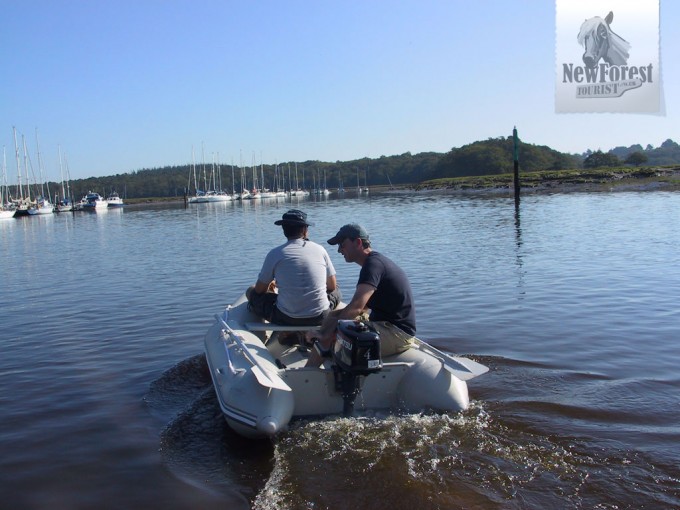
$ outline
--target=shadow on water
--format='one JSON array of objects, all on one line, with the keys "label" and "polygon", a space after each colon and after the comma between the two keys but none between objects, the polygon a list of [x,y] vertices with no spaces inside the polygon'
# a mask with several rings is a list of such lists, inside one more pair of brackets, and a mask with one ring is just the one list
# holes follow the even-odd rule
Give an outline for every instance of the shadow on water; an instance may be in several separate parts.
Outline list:
[{"label": "shadow on water", "polygon": [[146,400],[153,411],[168,417],[174,411],[161,435],[161,452],[168,469],[182,481],[224,495],[225,500],[238,494],[244,506],[262,510],[323,508],[363,510],[368,509],[539,508],[631,508],[630,502],[635,499],[637,507],[680,507],[679,470],[617,442],[573,433],[582,410],[572,403],[559,401],[559,387],[585,385],[604,378],[595,374],[562,373],[553,367],[495,357],[476,358],[491,368],[490,373],[471,386],[472,404],[466,412],[446,414],[370,415],[351,418],[333,417],[315,421],[300,420],[272,441],[250,441],[237,436],[224,421],[214,395],[203,355],[180,362],[151,385]]}]

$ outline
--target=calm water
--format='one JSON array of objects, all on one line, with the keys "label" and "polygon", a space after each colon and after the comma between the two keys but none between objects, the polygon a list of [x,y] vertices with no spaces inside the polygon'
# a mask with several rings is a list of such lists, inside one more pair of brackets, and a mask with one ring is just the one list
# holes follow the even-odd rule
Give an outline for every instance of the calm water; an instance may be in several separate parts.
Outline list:
[{"label": "calm water", "polygon": [[[0,222],[0,249],[2,272],[0,470],[1,507],[16,509],[208,509],[213,508],[312,509],[595,508],[680,508],[680,234],[680,193],[572,194],[524,197],[518,211],[511,199],[433,195],[393,195],[295,202],[311,216],[313,240],[327,240],[344,222],[359,221],[368,228],[375,246],[402,265],[411,278],[418,306],[418,336],[447,351],[468,355],[490,367],[491,372],[470,382],[472,407],[462,414],[388,417],[378,416],[296,423],[291,430],[272,442],[248,442],[233,434],[222,421],[202,356],[202,337],[216,314],[254,281],[267,250],[285,239],[273,222],[292,205],[282,201],[118,210],[105,213],[23,218]],[[345,297],[351,295],[359,270],[331,251]]]}]

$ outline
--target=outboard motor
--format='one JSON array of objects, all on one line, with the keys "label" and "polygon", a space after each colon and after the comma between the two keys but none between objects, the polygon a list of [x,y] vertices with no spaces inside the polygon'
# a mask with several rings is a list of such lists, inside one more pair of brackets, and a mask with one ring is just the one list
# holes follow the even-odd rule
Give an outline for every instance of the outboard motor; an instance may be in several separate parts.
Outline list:
[{"label": "outboard motor", "polygon": [[382,362],[380,352],[380,337],[376,330],[361,321],[345,320],[338,320],[336,340],[333,351],[336,390],[342,392],[344,404],[343,412],[344,416],[351,416],[354,411],[354,403],[360,389],[360,376],[364,376],[378,372],[382,369]]}]

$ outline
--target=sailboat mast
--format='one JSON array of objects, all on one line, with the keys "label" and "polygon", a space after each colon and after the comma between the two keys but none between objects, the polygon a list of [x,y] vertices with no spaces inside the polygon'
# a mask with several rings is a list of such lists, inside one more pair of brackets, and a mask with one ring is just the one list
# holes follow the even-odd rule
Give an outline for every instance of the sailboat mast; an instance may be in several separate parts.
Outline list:
[{"label": "sailboat mast", "polygon": [[28,156],[28,152],[24,135],[22,133],[22,141],[24,156],[24,169],[26,173],[26,192],[27,190],[26,197],[30,203],[30,183],[28,169],[28,163],[29,159]]},{"label": "sailboat mast", "polygon": [[257,175],[256,170],[257,172],[255,161],[255,156],[253,151],[251,163],[253,176],[253,191],[257,192],[258,188],[258,184]]},{"label": "sailboat mast", "polygon": [[205,165],[204,143],[202,141],[202,166],[204,182],[204,191],[207,191],[208,187],[207,186],[207,181]]},{"label": "sailboat mast", "polygon": [[6,190],[7,184],[6,171],[7,167],[6,162],[6,149],[3,145],[3,160],[2,181],[0,184],[0,208],[4,207],[6,203]]},{"label": "sailboat mast", "polygon": [[215,162],[215,154],[213,151],[212,155],[211,172],[211,184],[212,188],[210,188],[210,191],[215,191],[216,189],[216,183]]},{"label": "sailboat mast", "polygon": [[[61,184],[62,200],[66,199],[64,183],[63,166],[62,156],[61,149],[60,145],[58,145],[58,156],[59,160],[60,176]],[[56,204],[56,200],[55,198],[55,202]]]},{"label": "sailboat mast", "polygon": [[16,132],[16,128],[13,126],[14,137],[15,151],[17,170],[17,194],[19,199],[23,201],[23,194],[21,169],[20,160],[19,150],[17,140]]},{"label": "sailboat mast", "polygon": [[261,176],[261,187],[264,191],[266,189],[264,177],[263,166],[263,162],[261,158],[261,166],[260,170]]},{"label": "sailboat mast", "polygon": [[241,189],[243,193],[244,192],[247,191],[248,186],[247,185],[247,174],[246,169],[241,163],[240,170]]},{"label": "sailboat mast", "polygon": [[72,207],[73,205],[73,200],[71,196],[70,183],[70,172],[68,163],[67,156],[68,155],[64,154],[64,162],[66,170],[66,189],[67,197],[69,200],[71,204]]},{"label": "sailboat mast", "polygon": [[232,156],[231,169],[231,173],[232,191],[232,196],[236,195],[235,194],[234,174],[234,167],[233,158]]},{"label": "sailboat mast", "polygon": [[195,158],[195,154],[193,144],[192,146],[192,163],[194,182],[194,187],[196,195],[198,194],[197,191],[197,178],[196,173]]},{"label": "sailboat mast", "polygon": [[223,191],[222,186],[222,178],[220,161],[219,152],[217,152],[217,178],[218,182],[216,185],[216,191],[222,192]]},{"label": "sailboat mast", "polygon": [[[44,181],[45,183],[43,168],[43,164],[39,144],[38,131],[36,127],[36,145],[38,162],[40,178],[40,194],[44,199],[46,196],[44,190]],[[49,195],[49,187],[48,192],[47,198],[51,201],[51,197]]]}]

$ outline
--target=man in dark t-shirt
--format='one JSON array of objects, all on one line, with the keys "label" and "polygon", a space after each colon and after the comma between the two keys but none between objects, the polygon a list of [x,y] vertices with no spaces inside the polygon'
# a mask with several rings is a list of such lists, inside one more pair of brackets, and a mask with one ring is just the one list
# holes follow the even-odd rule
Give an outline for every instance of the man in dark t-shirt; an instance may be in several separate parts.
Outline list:
[{"label": "man in dark t-shirt", "polygon": [[409,281],[403,270],[387,257],[377,251],[370,251],[362,266],[357,285],[365,284],[370,286],[375,290],[365,305],[371,310],[369,321],[388,321],[401,329],[410,335],[415,335],[415,309],[413,305],[412,293]]},{"label": "man in dark t-shirt", "polygon": [[378,252],[372,250],[368,233],[360,224],[347,224],[342,227],[334,237],[328,240],[329,245],[338,245],[338,252],[344,256],[346,262],[353,262],[359,264],[361,268],[356,290],[350,302],[345,308],[331,312],[326,318],[316,336],[320,336],[306,366],[319,366],[332,345],[338,320],[345,319],[355,319],[370,309],[369,322],[380,334],[382,356],[388,356],[410,349],[416,331],[415,308],[410,284],[404,271],[387,257]]}]

